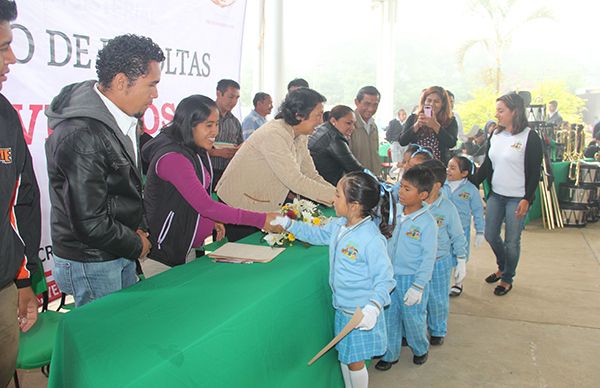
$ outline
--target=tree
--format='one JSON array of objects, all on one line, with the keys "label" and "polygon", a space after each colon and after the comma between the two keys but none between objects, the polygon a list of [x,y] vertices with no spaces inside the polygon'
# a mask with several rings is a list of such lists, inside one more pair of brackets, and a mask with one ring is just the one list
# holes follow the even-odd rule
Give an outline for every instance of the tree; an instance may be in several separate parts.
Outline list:
[{"label": "tree", "polygon": [[524,17],[520,17],[523,13],[518,6],[523,1],[517,0],[473,0],[471,5],[475,13],[482,15],[487,21],[488,30],[486,34],[479,38],[470,40],[464,43],[459,49],[457,55],[458,65],[463,68],[466,55],[473,48],[477,46],[483,46],[487,52],[493,64],[484,70],[483,77],[486,86],[493,86],[497,95],[501,89],[503,56],[505,52],[509,47],[516,32],[524,25],[530,22],[541,19],[554,19],[553,15],[550,9],[544,6],[539,7]]},{"label": "tree", "polygon": [[482,129],[488,120],[494,120],[496,99],[498,96],[491,87],[487,87],[474,91],[472,99],[456,105],[456,110],[459,114],[463,124],[464,131],[468,133],[471,128],[475,125],[479,125]]},{"label": "tree", "polygon": [[558,103],[558,109],[564,121],[571,123],[583,123],[583,110],[585,109],[586,101],[579,97],[569,90],[565,81],[561,80],[553,80],[551,81],[544,81],[537,87],[531,91],[532,95],[532,104],[549,104],[547,103],[555,99]]}]

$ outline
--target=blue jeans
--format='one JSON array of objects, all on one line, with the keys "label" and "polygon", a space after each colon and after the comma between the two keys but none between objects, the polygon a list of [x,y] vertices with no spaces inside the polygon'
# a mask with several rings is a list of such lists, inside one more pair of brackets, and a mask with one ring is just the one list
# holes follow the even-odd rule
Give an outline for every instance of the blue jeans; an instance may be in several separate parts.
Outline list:
[{"label": "blue jeans", "polygon": [[135,261],[123,258],[113,260],[104,262],[79,262],[60,258],[54,255],[54,264],[53,275],[58,286],[61,292],[74,296],[76,308],[104,296],[135,284],[137,280]]},{"label": "blue jeans", "polygon": [[[520,255],[520,247],[521,233],[524,227],[525,217],[521,218],[516,218],[515,214],[518,204],[522,199],[517,197],[507,197],[492,192],[487,200],[487,204],[485,228],[485,237],[492,249],[496,257],[498,268],[502,273],[502,281],[512,284],[515,274]],[[501,237],[501,230],[503,222],[505,225],[504,242]]]}]

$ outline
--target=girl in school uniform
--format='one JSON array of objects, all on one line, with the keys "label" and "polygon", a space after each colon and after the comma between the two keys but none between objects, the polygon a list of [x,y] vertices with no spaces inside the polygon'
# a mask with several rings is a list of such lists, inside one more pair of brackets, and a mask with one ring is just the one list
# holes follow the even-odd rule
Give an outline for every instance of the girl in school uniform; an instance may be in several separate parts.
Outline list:
[{"label": "girl in school uniform", "polygon": [[[470,246],[471,224],[473,219],[475,224],[476,236],[474,243],[475,248],[479,247],[484,240],[484,231],[485,225],[483,203],[478,188],[469,181],[469,180],[475,172],[475,164],[470,160],[463,156],[455,156],[449,161],[447,169],[447,180],[444,186],[444,190],[446,195],[456,207],[461,221],[466,241],[466,254],[467,260],[470,256]],[[450,296],[459,296],[463,290],[463,286],[462,281],[455,282],[450,291]],[[457,267],[466,266],[466,262],[459,262],[454,256],[453,261],[455,269],[455,273],[462,271],[466,273],[466,270]]]},{"label": "girl in school uniform", "polygon": [[[294,234],[296,238],[314,245],[329,245],[330,267],[329,283],[333,293],[333,306],[335,310],[335,335],[339,333],[350,320],[356,307],[360,305],[364,317],[357,327],[353,330],[336,345],[346,388],[368,387],[368,374],[364,361],[385,353],[387,346],[387,336],[383,308],[390,303],[390,293],[395,287],[392,265],[388,255],[386,237],[391,236],[395,223],[395,205],[391,198],[391,188],[379,182],[375,177],[366,172],[352,172],[345,175],[337,184],[334,205],[337,217],[325,225],[317,226],[292,220],[286,217],[277,217],[271,224],[279,225]],[[379,226],[373,221],[379,204],[382,221]]]}]

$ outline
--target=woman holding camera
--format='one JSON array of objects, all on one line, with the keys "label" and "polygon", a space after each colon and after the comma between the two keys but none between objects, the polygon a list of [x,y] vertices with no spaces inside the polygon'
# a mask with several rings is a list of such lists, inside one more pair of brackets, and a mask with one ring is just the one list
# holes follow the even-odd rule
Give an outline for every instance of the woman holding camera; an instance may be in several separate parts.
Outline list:
[{"label": "woman holding camera", "polygon": [[447,92],[444,88],[437,86],[433,86],[424,90],[421,96],[417,112],[410,115],[405,124],[404,130],[399,140],[401,146],[406,146],[410,143],[432,148],[435,159],[441,160],[446,165],[451,157],[450,153],[450,149],[456,145],[458,129],[457,123],[452,113]]}]

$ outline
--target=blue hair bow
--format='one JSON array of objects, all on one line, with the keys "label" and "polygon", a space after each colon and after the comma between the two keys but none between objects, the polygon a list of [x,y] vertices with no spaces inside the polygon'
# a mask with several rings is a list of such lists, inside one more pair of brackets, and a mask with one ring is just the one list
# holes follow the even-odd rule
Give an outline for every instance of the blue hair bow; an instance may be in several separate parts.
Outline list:
[{"label": "blue hair bow", "polygon": [[425,147],[418,144],[410,144],[409,147],[417,147],[417,149],[411,154],[411,158],[412,158],[419,154],[423,153],[427,154],[433,158],[433,154],[432,150],[428,147]]},{"label": "blue hair bow", "polygon": [[393,186],[386,182],[380,181],[370,170],[365,168],[363,172],[373,177],[379,185],[380,193],[380,200],[387,194],[389,198],[389,208],[388,225],[392,225],[394,217],[393,210]]}]

